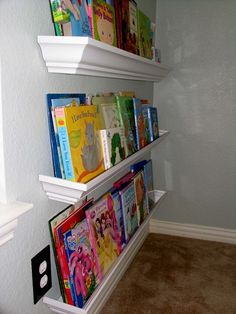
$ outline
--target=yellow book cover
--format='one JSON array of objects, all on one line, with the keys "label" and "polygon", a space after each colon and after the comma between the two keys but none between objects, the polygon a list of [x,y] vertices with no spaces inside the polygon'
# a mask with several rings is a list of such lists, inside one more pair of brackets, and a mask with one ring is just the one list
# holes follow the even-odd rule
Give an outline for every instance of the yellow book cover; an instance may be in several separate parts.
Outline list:
[{"label": "yellow book cover", "polygon": [[87,182],[98,175],[104,171],[103,158],[99,137],[97,132],[100,128],[100,120],[99,115],[97,111],[97,106],[93,105],[88,106],[73,106],[64,108],[67,129],[72,161],[74,172],[74,177],[76,182],[86,183]]}]

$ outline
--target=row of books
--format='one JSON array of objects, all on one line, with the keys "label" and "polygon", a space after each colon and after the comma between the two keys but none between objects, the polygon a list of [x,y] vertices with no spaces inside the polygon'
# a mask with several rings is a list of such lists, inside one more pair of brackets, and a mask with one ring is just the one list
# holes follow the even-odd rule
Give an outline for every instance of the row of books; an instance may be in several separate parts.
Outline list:
[{"label": "row of books", "polygon": [[155,24],[151,22],[150,18],[143,13],[138,7],[135,0],[116,0],[112,1],[98,0],[50,0],[50,6],[56,35],[61,36],[84,36],[91,37],[95,39],[150,59],[155,58],[154,37]]},{"label": "row of books", "polygon": [[92,97],[91,104],[86,104],[86,94],[47,94],[47,103],[49,128],[54,174],[57,177],[77,182],[86,183],[104,171],[115,165],[159,137],[159,133],[157,112],[156,108],[135,97],[118,95],[114,96],[96,96]]},{"label": "row of books", "polygon": [[66,208],[49,221],[49,226],[57,269],[62,296],[65,302],[78,307],[83,308],[85,304],[96,288],[102,281],[104,277],[115,262],[130,240],[138,228],[144,221],[153,207],[152,201],[149,197],[149,192],[153,190],[152,169],[152,160],[147,161],[145,160],[131,166],[131,171],[114,183],[111,189],[95,201],[92,199],[86,201],[80,206],[72,205]]}]

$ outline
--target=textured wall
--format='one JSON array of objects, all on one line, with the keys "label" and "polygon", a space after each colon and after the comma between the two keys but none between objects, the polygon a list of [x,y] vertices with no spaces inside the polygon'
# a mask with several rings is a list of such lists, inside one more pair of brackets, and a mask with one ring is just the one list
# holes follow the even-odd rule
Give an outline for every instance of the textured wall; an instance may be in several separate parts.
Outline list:
[{"label": "textured wall", "polygon": [[157,167],[156,177],[160,187],[167,188],[171,192],[158,213],[158,219],[176,222],[198,224],[226,228],[236,228],[236,196],[235,192],[236,182],[236,91],[235,87],[236,69],[236,30],[235,26],[236,8],[236,1],[232,0],[202,0],[196,1],[176,0],[157,0],[158,37],[162,52],[162,61],[170,65],[173,69],[170,75],[155,88],[155,99],[158,104],[160,123],[161,127],[169,129],[171,133],[167,140],[158,147],[159,157],[156,163]]},{"label": "textured wall", "polygon": [[[129,90],[135,90],[138,97],[152,98],[153,92],[153,83],[137,82],[65,75],[48,74],[37,42],[37,35],[54,35],[49,8],[48,0],[36,1],[25,0],[23,7],[21,1],[11,0],[0,0],[0,34],[1,42],[0,47],[2,90],[0,97],[2,101],[2,115],[0,119],[3,123],[0,127],[3,134],[4,143],[0,143],[5,158],[1,157],[0,166],[5,159],[6,180],[1,188],[2,194],[6,195],[8,200],[16,199],[34,204],[34,208],[19,219],[14,239],[0,248],[0,281],[1,285],[0,300],[0,314],[46,314],[50,312],[42,302],[33,305],[31,270],[30,259],[50,242],[47,221],[65,206],[47,199],[38,180],[38,174],[53,174],[48,130],[45,98],[45,94],[49,92],[87,92]],[[50,293],[59,297],[59,293],[53,261],[53,288]],[[155,1],[149,1],[147,5],[155,6]]]}]

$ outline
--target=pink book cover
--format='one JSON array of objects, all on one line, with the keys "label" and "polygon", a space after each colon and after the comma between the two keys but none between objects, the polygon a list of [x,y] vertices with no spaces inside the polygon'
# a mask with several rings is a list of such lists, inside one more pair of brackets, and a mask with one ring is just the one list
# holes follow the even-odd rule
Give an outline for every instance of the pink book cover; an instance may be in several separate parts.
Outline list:
[{"label": "pink book cover", "polygon": [[90,239],[92,247],[94,252],[96,263],[98,267],[98,275],[100,281],[104,275],[105,275],[111,266],[115,261],[119,255],[120,249],[116,239],[117,234],[114,227],[114,210],[110,198],[106,195],[101,198],[90,208],[86,212],[86,216],[90,234]]}]

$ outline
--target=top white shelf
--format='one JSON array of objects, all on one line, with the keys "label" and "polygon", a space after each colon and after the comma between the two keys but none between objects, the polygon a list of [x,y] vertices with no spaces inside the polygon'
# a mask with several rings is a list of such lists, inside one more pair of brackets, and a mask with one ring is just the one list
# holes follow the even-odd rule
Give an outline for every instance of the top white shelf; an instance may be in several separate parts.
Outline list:
[{"label": "top white shelf", "polygon": [[126,79],[158,82],[166,76],[171,69],[168,67],[150,60],[98,41],[88,37],[54,36],[38,36],[38,42],[42,50],[42,54],[49,72],[55,73],[74,74]]}]

